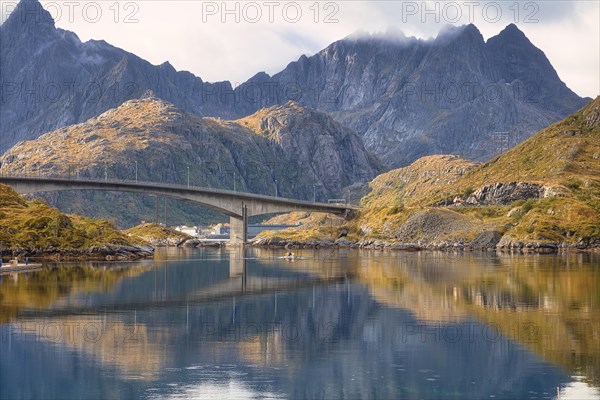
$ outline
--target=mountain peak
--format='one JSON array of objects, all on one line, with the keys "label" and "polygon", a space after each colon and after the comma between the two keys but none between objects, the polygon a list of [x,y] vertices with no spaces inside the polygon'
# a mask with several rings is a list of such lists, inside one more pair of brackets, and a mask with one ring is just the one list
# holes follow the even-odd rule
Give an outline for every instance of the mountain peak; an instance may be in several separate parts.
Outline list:
[{"label": "mountain peak", "polygon": [[177,72],[176,70],[169,61],[165,61],[165,62],[159,65],[159,68],[164,70],[170,72],[174,73]]},{"label": "mountain peak", "polygon": [[480,34],[480,32],[478,28],[472,23],[467,24],[462,26],[461,27],[463,31],[475,33]]},{"label": "mountain peak", "polygon": [[565,109],[572,111],[584,105],[586,101],[577,97],[560,79],[556,71],[542,50],[536,47],[515,24],[510,24],[496,36],[489,38],[486,44],[488,55],[500,77],[508,83],[518,81],[535,89],[529,97],[529,101],[545,101],[545,112],[551,112],[561,115]]},{"label": "mountain peak", "polygon": [[535,47],[527,37],[524,32],[519,29],[514,23],[511,23],[495,36],[488,39],[488,43],[495,43],[493,42],[505,43],[510,46],[522,45],[531,46]]},{"label": "mountain peak", "polygon": [[21,0],[2,26],[5,29],[21,27],[31,27],[26,30],[31,31],[33,30],[43,32],[49,28],[51,29],[55,29],[54,20],[50,13],[44,9],[40,2],[37,0]]},{"label": "mountain peak", "polygon": [[470,23],[471,24],[457,26],[449,24],[446,25],[441,28],[438,34],[438,38],[442,37],[451,36],[457,36],[463,34],[479,34],[480,36],[480,32],[474,24]]},{"label": "mountain peak", "polygon": [[512,23],[508,25],[498,34],[501,35],[510,35],[516,37],[526,37],[526,35],[518,28],[516,24]]},{"label": "mountain peak", "polygon": [[483,44],[485,43],[483,36],[474,24],[469,24],[460,26],[448,25],[443,27],[438,34],[435,40],[438,43],[463,42]]}]

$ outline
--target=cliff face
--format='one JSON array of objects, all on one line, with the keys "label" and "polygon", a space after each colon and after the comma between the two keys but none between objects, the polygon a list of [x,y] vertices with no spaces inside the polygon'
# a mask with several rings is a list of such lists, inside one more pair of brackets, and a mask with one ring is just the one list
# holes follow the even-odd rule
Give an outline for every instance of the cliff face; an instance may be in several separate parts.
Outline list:
[{"label": "cliff face", "polygon": [[502,150],[519,143],[540,129],[582,107],[587,102],[566,87],[542,51],[536,48],[515,25],[510,25],[497,36],[485,42],[474,25],[448,29],[432,40],[397,37],[392,39],[375,36],[349,37],[334,43],[311,57],[303,56],[272,77],[262,72],[234,90],[229,82],[207,83],[187,72],[178,72],[168,63],[155,66],[136,56],[102,41],[81,42],[74,33],[55,28],[50,16],[36,0],[22,0],[15,11],[0,28],[0,79],[3,84],[0,115],[0,153],[19,141],[33,139],[45,132],[87,120],[130,99],[138,98],[148,89],[185,111],[202,116],[213,116],[230,119],[248,116],[263,107],[295,101],[305,106],[326,112],[358,133],[367,147],[390,166],[406,165],[422,156],[432,154],[456,154],[464,157],[485,160],[501,151],[491,138],[494,132],[509,132],[508,143],[499,146]]},{"label": "cliff face", "polygon": [[303,107],[293,101],[284,105],[265,108],[252,115],[236,121],[235,122],[251,130],[276,146],[276,152],[281,153],[280,160],[290,160],[285,170],[285,179],[292,185],[308,184],[316,178],[328,194],[338,194],[343,187],[359,182],[366,182],[374,176],[374,172],[381,171],[380,163],[375,157],[365,150],[362,140],[350,129],[332,119],[327,114]]},{"label": "cliff face", "polygon": [[[262,94],[263,103],[280,102],[293,95],[300,103],[329,112],[339,121],[351,127],[362,136],[366,146],[390,166],[405,165],[424,155],[435,154],[454,154],[473,159],[485,160],[507,148],[516,145],[542,128],[582,107],[590,99],[582,99],[565,86],[542,51],[535,47],[516,26],[510,25],[497,36],[485,41],[474,25],[444,30],[436,39],[427,41],[410,38],[387,39],[375,36],[350,37],[334,43],[312,57],[302,57],[271,78],[262,73],[237,90],[243,93],[250,91],[257,97]],[[496,145],[492,139],[494,132],[508,132],[508,138],[502,146]]]},{"label": "cliff face", "polygon": [[[354,182],[367,182],[381,170],[377,160],[365,150],[359,137],[349,129],[334,121],[325,114],[292,103],[263,110],[239,121],[229,121],[216,118],[202,118],[185,112],[172,105],[153,96],[126,102],[122,105],[84,123],[63,128],[43,135],[36,140],[17,144],[0,158],[3,172],[53,174],[97,178],[135,179],[137,170],[138,180],[187,184],[188,172],[191,185],[251,192],[292,198],[324,200],[337,195],[345,185]],[[117,218],[120,225],[136,224],[141,219],[153,220],[155,216],[155,200],[142,196],[86,193],[84,197],[67,192],[50,194],[45,197],[61,208],[69,211]],[[205,213],[179,204],[169,206],[170,221],[186,222],[186,215],[201,223]],[[160,213],[164,212],[161,202]]]}]

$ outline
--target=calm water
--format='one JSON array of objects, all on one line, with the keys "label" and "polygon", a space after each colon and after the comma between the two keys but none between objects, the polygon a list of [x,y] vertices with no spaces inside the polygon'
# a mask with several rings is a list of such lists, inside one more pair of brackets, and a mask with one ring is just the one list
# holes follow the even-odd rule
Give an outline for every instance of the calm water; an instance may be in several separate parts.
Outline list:
[{"label": "calm water", "polygon": [[276,258],[282,251],[250,250],[171,250],[160,252],[153,261],[125,263],[63,263],[33,274],[2,275],[0,285],[0,398],[152,398],[351,398],[416,399],[553,398],[570,399],[600,398],[600,254],[505,256],[477,254],[299,251],[306,259],[291,262]]}]

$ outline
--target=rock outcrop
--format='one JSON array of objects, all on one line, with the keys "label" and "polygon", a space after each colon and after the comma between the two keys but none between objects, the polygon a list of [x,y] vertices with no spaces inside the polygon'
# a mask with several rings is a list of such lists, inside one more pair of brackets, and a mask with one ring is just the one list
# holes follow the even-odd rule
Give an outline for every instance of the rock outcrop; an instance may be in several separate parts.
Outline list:
[{"label": "rock outcrop", "polygon": [[528,200],[530,199],[537,200],[548,197],[554,197],[562,193],[559,189],[534,183],[522,182],[510,182],[506,183],[496,183],[485,186],[477,190],[464,201],[463,204],[472,205],[508,205],[519,200]]}]

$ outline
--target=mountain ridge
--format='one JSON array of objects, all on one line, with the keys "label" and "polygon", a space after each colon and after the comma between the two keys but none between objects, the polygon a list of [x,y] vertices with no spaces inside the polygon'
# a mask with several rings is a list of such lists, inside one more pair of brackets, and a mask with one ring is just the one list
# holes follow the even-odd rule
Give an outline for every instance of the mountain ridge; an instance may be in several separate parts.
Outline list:
[{"label": "mountain ridge", "polygon": [[[43,25],[50,33],[43,43],[21,39],[19,13],[14,13],[0,27],[2,57],[1,80],[8,84],[2,101],[0,151],[4,151],[19,140],[36,138],[41,133],[84,121],[152,89],[160,97],[187,111],[198,115],[237,119],[250,115],[262,108],[293,100],[307,107],[326,112],[361,135],[368,149],[378,155],[389,166],[405,165],[424,155],[453,153],[467,158],[487,160],[498,152],[488,145],[493,132],[510,131],[512,145],[520,142],[538,130],[580,108],[586,101],[569,90],[560,79],[543,53],[525,37],[515,49],[505,39],[507,35],[525,35],[515,26],[510,26],[486,42],[474,25],[446,28],[432,41],[396,36],[392,39],[379,36],[346,38],[335,42],[310,57],[302,56],[273,76],[260,72],[234,89],[229,81],[208,83],[186,71],[176,71],[168,62],[155,66],[133,54],[101,41],[80,42],[75,34],[55,28],[53,24]],[[54,101],[34,101],[18,83],[32,84],[50,90],[53,82],[78,83],[74,90],[68,88],[56,89],[61,96]],[[536,73],[529,74],[518,65],[529,62]],[[43,7],[35,0],[25,0],[29,7]]]},{"label": "mountain ridge", "polygon": [[[0,157],[3,173],[35,173],[86,178],[111,178],[148,181],[186,184],[188,172],[192,186],[219,188],[309,200],[335,197],[344,187],[356,182],[366,182],[383,169],[378,160],[364,149],[361,139],[348,128],[336,122],[322,112],[307,109],[296,103],[288,103],[261,110],[254,115],[235,121],[211,117],[201,117],[186,112],[148,92],[140,99],[130,100],[83,123],[66,127],[47,133],[32,141],[20,142]],[[46,200],[66,211],[104,217],[117,216],[128,225],[137,225],[140,220],[154,221],[154,200],[148,197],[119,194],[103,194],[85,193],[81,195],[66,192],[45,195]],[[193,215],[197,224],[203,223],[204,216],[215,219],[215,215],[177,203],[170,212],[172,221],[187,223],[186,216]]]}]

